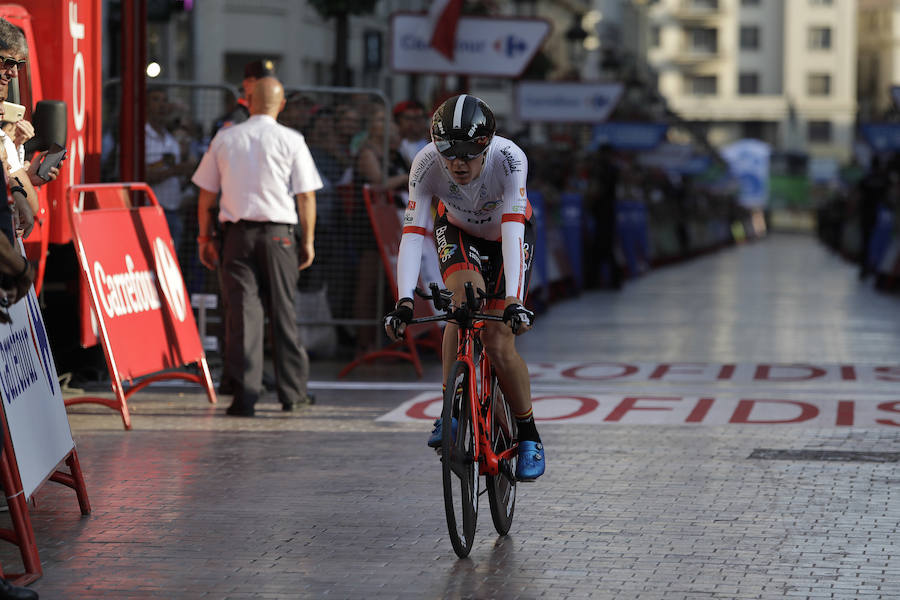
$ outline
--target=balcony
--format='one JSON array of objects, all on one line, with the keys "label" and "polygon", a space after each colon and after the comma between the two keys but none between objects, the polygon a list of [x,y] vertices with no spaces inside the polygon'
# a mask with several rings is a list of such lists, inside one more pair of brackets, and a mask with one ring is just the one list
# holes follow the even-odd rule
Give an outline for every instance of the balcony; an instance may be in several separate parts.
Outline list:
[{"label": "balcony", "polygon": [[722,60],[726,56],[722,51],[715,49],[706,49],[702,50],[694,48],[683,48],[671,57],[672,62],[682,67],[688,67],[708,64],[709,62]]},{"label": "balcony", "polygon": [[682,0],[673,11],[673,17],[685,23],[716,23],[725,15],[725,11],[722,6],[721,2],[717,0]]}]

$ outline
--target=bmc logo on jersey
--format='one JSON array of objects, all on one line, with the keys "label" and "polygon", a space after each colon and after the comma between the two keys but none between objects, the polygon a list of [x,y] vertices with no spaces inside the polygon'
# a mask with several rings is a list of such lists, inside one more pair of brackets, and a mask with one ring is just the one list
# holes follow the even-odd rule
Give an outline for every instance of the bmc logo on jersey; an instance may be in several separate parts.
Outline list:
[{"label": "bmc logo on jersey", "polygon": [[494,210],[501,204],[501,200],[492,200],[487,202],[478,209],[475,213],[476,215],[480,215]]}]

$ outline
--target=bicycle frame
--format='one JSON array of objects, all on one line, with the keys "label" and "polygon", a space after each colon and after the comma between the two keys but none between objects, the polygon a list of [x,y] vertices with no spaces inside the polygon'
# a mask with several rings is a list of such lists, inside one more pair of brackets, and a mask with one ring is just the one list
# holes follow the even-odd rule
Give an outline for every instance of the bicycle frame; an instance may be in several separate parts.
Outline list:
[{"label": "bicycle frame", "polygon": [[[476,340],[484,326],[483,320],[473,323],[471,327],[460,324],[458,329],[457,360],[465,364],[469,372],[468,382],[471,413],[477,425],[474,429],[474,445],[476,454],[473,458],[479,465],[480,473],[491,476],[497,476],[500,472],[501,461],[508,460],[517,454],[516,444],[497,455],[492,448],[494,411],[490,410],[493,401],[491,386],[491,361],[482,348],[476,364],[475,354]],[[515,478],[511,473],[505,473],[513,480]]]},{"label": "bicycle frame", "polygon": [[[415,290],[416,294],[433,302],[438,315],[413,319],[410,324],[438,321],[452,322],[458,326],[458,338],[456,359],[464,363],[468,372],[469,397],[471,413],[474,417],[474,445],[476,454],[472,459],[479,463],[480,474],[495,476],[501,472],[500,466],[517,454],[517,444],[513,445],[499,454],[494,452],[492,446],[492,438],[494,412],[490,408],[493,401],[491,388],[491,367],[489,357],[479,346],[476,366],[476,338],[480,347],[480,333],[487,320],[502,322],[502,317],[478,312],[468,307],[476,304],[475,294],[470,284],[467,284],[467,303],[453,309],[449,295],[442,295],[437,285],[432,283],[430,296],[418,289]],[[508,471],[503,474],[514,481],[516,476]]]}]

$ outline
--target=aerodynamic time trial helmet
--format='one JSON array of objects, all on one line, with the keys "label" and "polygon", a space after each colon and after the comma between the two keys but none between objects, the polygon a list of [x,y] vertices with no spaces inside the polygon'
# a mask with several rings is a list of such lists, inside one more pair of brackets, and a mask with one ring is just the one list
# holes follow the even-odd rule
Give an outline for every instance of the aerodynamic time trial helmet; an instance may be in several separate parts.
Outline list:
[{"label": "aerodynamic time trial helmet", "polygon": [[459,158],[465,160],[470,160],[480,155],[488,148],[496,129],[496,122],[491,108],[483,101],[473,96],[464,94],[451,97],[442,103],[434,113],[431,126],[431,136],[439,152],[448,159]]}]

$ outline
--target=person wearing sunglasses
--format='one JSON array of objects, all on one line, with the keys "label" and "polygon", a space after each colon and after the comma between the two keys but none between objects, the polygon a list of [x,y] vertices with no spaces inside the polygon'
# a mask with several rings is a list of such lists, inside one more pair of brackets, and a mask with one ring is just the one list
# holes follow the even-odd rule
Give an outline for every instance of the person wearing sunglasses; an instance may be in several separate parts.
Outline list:
[{"label": "person wearing sunglasses", "polygon": [[20,29],[5,19],[0,18],[0,101],[8,100],[9,92],[9,85],[13,78],[18,77],[19,72],[25,68],[27,64],[28,49],[24,35]]},{"label": "person wearing sunglasses", "polygon": [[[482,99],[464,94],[448,98],[434,113],[431,120],[431,142],[416,155],[410,170],[409,201],[404,218],[397,268],[398,302],[384,320],[386,332],[391,339],[400,339],[413,315],[413,291],[417,284],[423,245],[433,198],[438,200],[433,232],[443,281],[457,303],[465,298],[464,286],[469,281],[489,295],[485,311],[503,316],[504,322],[487,321],[481,339],[495,369],[505,396],[517,417],[519,449],[515,476],[521,481],[533,481],[545,472],[545,452],[534,422],[528,368],[515,347],[515,336],[530,330],[535,314],[524,307],[530,276],[535,244],[535,223],[526,191],[527,160],[523,151],[513,142],[496,134],[495,114]],[[456,355],[457,325],[446,324],[443,343],[443,376],[445,382]],[[441,444],[441,419],[437,420],[427,445],[436,448]]]}]

